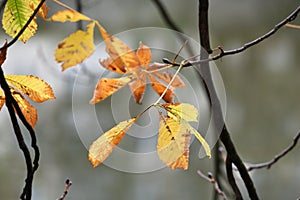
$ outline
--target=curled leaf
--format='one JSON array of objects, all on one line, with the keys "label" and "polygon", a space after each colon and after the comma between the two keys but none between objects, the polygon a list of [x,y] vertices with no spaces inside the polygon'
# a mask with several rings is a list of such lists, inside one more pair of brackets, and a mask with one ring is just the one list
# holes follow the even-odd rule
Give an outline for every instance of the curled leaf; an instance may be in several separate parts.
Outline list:
[{"label": "curled leaf", "polygon": [[55,97],[51,87],[49,84],[39,78],[35,76],[29,75],[6,75],[5,78],[7,81],[20,91],[27,96],[32,100],[39,103],[39,102],[43,102],[50,99],[54,99]]},{"label": "curled leaf", "polygon": [[87,31],[85,31],[79,30],[72,34],[68,37],[59,43],[57,49],[56,47],[55,56],[57,62],[62,62],[62,69],[63,71],[78,64],[82,62],[91,55],[94,51],[95,47],[93,41],[94,43],[94,29],[95,23],[94,21],[87,25]]},{"label": "curled leaf", "polygon": [[18,104],[25,118],[29,124],[33,127],[34,127],[38,119],[37,111],[34,106],[33,106],[17,91],[13,88],[11,88],[11,93],[14,98]]},{"label": "curled leaf", "polygon": [[136,118],[132,118],[132,119],[120,122],[119,124],[108,131],[101,136],[91,144],[89,151],[88,157],[94,168],[100,164],[110,155],[113,150],[120,142],[126,133],[136,120]]}]

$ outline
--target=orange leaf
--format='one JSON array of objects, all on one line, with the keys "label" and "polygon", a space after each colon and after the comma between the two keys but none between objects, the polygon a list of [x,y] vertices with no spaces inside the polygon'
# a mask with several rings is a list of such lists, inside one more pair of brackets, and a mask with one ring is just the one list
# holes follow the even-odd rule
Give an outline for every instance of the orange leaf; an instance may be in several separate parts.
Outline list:
[{"label": "orange leaf", "polygon": [[144,45],[141,41],[138,49],[136,53],[137,56],[139,60],[141,65],[145,68],[147,68],[150,63],[152,59],[152,57],[151,52],[149,47],[145,45]]},{"label": "orange leaf", "polygon": [[190,142],[191,134],[187,128],[179,121],[177,121],[169,117],[160,119],[160,126],[159,131],[157,148],[159,157],[166,165],[172,169],[182,168],[186,170],[188,167],[189,148]]},{"label": "orange leaf", "polygon": [[[46,3],[43,3],[42,7],[39,9],[38,14],[41,17],[45,20],[46,20],[49,8],[47,7]],[[31,6],[32,10],[35,10],[36,6],[37,7],[40,2],[40,0],[31,0],[30,3],[30,8]]]},{"label": "orange leaf", "polygon": [[[156,79],[150,74],[148,74],[148,75],[150,82],[150,83],[153,88],[157,93],[158,95],[162,95],[162,94],[166,88],[166,86],[165,86]],[[163,100],[168,103],[172,103],[173,102],[174,94],[174,90],[172,86],[170,86],[167,91],[163,97]]]},{"label": "orange leaf", "polygon": [[91,144],[89,151],[89,156],[88,154],[89,159],[93,166],[94,167],[98,166],[100,164],[110,155],[113,150],[120,142],[126,133],[136,120],[136,118],[132,118],[132,119],[125,121],[120,122],[119,124],[108,131],[101,136]]},{"label": "orange leaf", "polygon": [[130,83],[129,84],[131,91],[135,99],[136,103],[140,104],[142,103],[142,99],[146,88],[146,76],[143,72],[142,74],[136,77],[138,78],[134,81]]},{"label": "orange leaf", "polygon": [[[173,76],[174,75],[170,72],[165,72],[161,73],[157,72],[153,72],[153,74],[161,80],[165,82],[165,83],[169,83],[171,80]],[[176,76],[174,80],[171,85],[171,86],[181,88],[179,87],[184,87],[186,86],[184,82],[183,82],[179,76]]]},{"label": "orange leaf", "polygon": [[97,24],[98,26],[99,31],[100,31],[106,45],[106,52],[110,55],[111,59],[109,63],[115,62],[116,61],[118,63],[113,66],[117,68],[119,69],[115,71],[122,71],[123,73],[127,73],[131,71],[133,69],[139,66],[140,64],[135,52],[122,41],[119,38],[109,35],[103,27],[99,24]]},{"label": "orange leaf", "polygon": [[34,127],[38,119],[37,111],[34,106],[33,106],[17,91],[13,88],[11,88],[11,93],[14,98],[17,102],[24,116],[29,124],[33,127]]},{"label": "orange leaf", "polygon": [[127,77],[115,78],[103,78],[99,80],[94,91],[94,95],[92,99],[90,100],[90,104],[94,104],[101,101],[110,96],[117,91],[123,87],[131,81],[134,77],[132,76],[125,76]]}]

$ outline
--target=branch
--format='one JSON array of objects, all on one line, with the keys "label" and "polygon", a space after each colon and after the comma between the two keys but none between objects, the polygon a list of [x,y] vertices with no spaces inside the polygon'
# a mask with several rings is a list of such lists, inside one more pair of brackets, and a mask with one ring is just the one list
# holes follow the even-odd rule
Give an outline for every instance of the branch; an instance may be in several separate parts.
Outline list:
[{"label": "branch", "polygon": [[[232,164],[236,165],[243,181],[247,189],[250,198],[254,200],[259,199],[255,188],[252,180],[247,170],[239,156],[232,141],[229,133],[226,126],[222,112],[220,101],[216,92],[212,78],[210,68],[208,62],[204,62],[201,66],[199,62],[195,64],[199,66],[201,74],[205,81],[208,87],[209,91],[209,98],[212,109],[212,115],[214,124],[215,122],[215,127],[223,128],[220,137],[220,138],[226,149],[228,155],[226,161],[226,167],[227,177],[230,184],[234,192],[237,199],[243,199],[240,191],[235,181],[232,170]],[[208,0],[199,0],[199,26],[206,26],[203,28],[199,27],[200,41],[203,46],[200,51],[200,60],[209,60],[208,55],[211,51],[210,46],[208,26],[208,9],[209,5]],[[220,53],[224,53],[223,49]]]},{"label": "branch", "polygon": [[67,195],[69,191],[70,186],[71,188],[72,182],[68,179],[66,179],[65,184],[65,189],[63,193],[60,198],[56,199],[59,200],[64,200]]},{"label": "branch", "polygon": [[[183,44],[186,40],[186,38],[180,33],[184,33],[176,24],[171,18],[165,7],[161,2],[160,0],[152,0],[155,5],[156,6],[164,21],[169,27],[179,33],[176,34]],[[188,53],[192,56],[194,54],[192,49],[190,45],[187,45],[187,49]]]},{"label": "branch", "polygon": [[216,181],[211,173],[207,173],[209,174],[206,176],[199,170],[197,172],[200,176],[208,181],[213,184],[214,188],[218,195],[219,195],[224,198],[223,199],[223,200],[227,200],[228,199],[225,193],[221,190],[217,181]]},{"label": "branch", "polygon": [[[300,6],[299,6],[286,18],[282,21],[276,25],[274,26],[275,27],[265,34],[257,38],[250,42],[249,42],[238,48],[230,50],[224,50],[220,47],[216,48],[219,49],[221,51],[220,53],[210,58],[201,59],[197,61],[191,61],[185,64],[183,67],[188,67],[194,65],[196,65],[213,61],[229,55],[232,55],[240,53],[253,46],[263,41],[273,35],[280,29],[290,22],[294,21],[297,17],[300,11]],[[172,63],[174,66],[178,66],[181,64],[177,63],[173,63],[170,61],[166,59],[165,59],[162,61],[168,64]]]},{"label": "branch", "polygon": [[253,171],[251,170],[265,168],[270,169],[274,163],[275,164],[277,162],[283,157],[295,148],[300,137],[300,132],[298,132],[296,136],[293,138],[293,142],[285,149],[280,153],[276,155],[273,159],[267,162],[263,163],[255,164],[248,167],[248,171]]},{"label": "branch", "polygon": [[[37,140],[33,129],[24,116],[18,104],[12,95],[9,86],[6,81],[2,68],[0,66],[0,84],[5,94],[6,101],[6,105],[8,109],[13,126],[14,130],[19,146],[23,153],[25,158],[26,166],[27,170],[27,174],[23,191],[20,197],[22,199],[31,199],[33,178],[35,172],[38,168],[39,164],[39,160],[40,154],[39,149],[37,145]],[[0,48],[0,51],[5,51],[16,42],[23,33],[34,18],[37,13],[45,1],[46,0],[42,0],[35,9],[33,13],[30,17],[26,23],[18,33],[15,38],[13,38],[10,42],[5,44],[4,46]],[[29,132],[31,139],[31,145],[34,150],[34,155],[33,166],[32,164],[31,155],[22,135],[15,112],[15,110],[18,115],[21,121]],[[5,58],[3,61],[4,62]]]}]

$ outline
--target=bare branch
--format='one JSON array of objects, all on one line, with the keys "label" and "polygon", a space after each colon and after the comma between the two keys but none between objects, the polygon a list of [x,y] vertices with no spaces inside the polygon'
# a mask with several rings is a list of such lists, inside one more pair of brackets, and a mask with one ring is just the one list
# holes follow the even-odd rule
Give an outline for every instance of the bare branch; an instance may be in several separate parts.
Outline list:
[{"label": "bare branch", "polygon": [[295,148],[300,137],[300,132],[298,132],[296,136],[293,138],[293,142],[285,149],[280,153],[276,155],[273,159],[269,161],[264,163],[254,164],[248,167],[248,171],[251,171],[257,169],[265,168],[270,169],[274,163],[275,164],[277,162],[283,157]]},{"label": "bare branch", "polygon": [[72,182],[68,179],[66,179],[65,184],[65,189],[63,193],[60,198],[56,199],[59,200],[64,200],[67,195],[69,191],[70,186],[71,188]]},{"label": "bare branch", "polygon": [[218,195],[219,195],[224,198],[223,199],[223,200],[227,200],[228,199],[226,195],[220,188],[218,183],[214,178],[212,174],[213,173],[208,173],[208,175],[207,176],[203,174],[199,169],[197,172],[200,176],[208,181],[213,184],[214,188]]}]

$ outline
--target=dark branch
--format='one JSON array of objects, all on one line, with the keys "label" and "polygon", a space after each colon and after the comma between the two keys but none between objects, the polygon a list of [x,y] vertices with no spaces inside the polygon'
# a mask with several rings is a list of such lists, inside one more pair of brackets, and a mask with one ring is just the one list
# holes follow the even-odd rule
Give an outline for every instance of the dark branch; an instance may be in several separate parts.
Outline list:
[{"label": "dark branch", "polygon": [[[232,168],[232,164],[235,164],[247,189],[250,198],[253,200],[259,199],[256,190],[247,170],[239,156],[232,141],[229,133],[225,124],[224,119],[222,112],[220,101],[216,92],[212,78],[210,68],[208,62],[204,62],[201,66],[199,62],[195,65],[199,66],[200,72],[203,78],[207,85],[209,92],[208,93],[212,111],[212,118],[216,128],[222,127],[222,131],[220,137],[221,140],[224,145],[227,152],[226,165],[227,178],[236,196],[236,199],[243,199],[240,191],[235,181],[233,174]],[[199,27],[200,41],[203,46],[200,51],[200,60],[209,60],[208,55],[211,51],[210,46],[208,26],[208,6],[209,8],[208,0],[199,0],[199,26],[206,26],[203,28]]]},{"label": "dark branch", "polygon": [[65,189],[63,193],[60,198],[57,199],[60,200],[64,200],[67,195],[69,191],[70,186],[71,188],[72,182],[68,179],[66,179],[65,184]]},{"label": "dark branch", "polygon": [[275,164],[277,162],[283,157],[295,148],[300,137],[300,132],[298,132],[298,133],[294,138],[292,143],[285,149],[280,153],[276,155],[273,159],[268,162],[251,165],[252,166],[248,167],[248,171],[252,171],[250,170],[265,168],[270,169],[274,163]]},{"label": "dark branch", "polygon": [[5,95],[6,103],[13,127],[19,146],[24,155],[27,171],[27,176],[25,181],[25,185],[22,192],[21,199],[30,199],[31,197],[32,178],[33,170],[31,156],[28,148],[26,144],[22,135],[21,131],[15,112],[14,107],[12,102],[15,101],[11,94],[10,89],[5,79],[2,67],[0,67],[0,83],[1,87],[3,90]]},{"label": "dark branch", "polygon": [[[22,199],[31,199],[32,193],[32,189],[33,177],[35,172],[38,168],[39,164],[39,160],[40,154],[39,149],[37,145],[37,140],[33,129],[24,116],[18,104],[12,95],[9,86],[6,81],[2,68],[0,66],[0,84],[5,94],[6,104],[10,115],[14,130],[19,146],[23,153],[25,158],[26,166],[27,170],[27,174],[23,191],[20,197]],[[42,0],[35,9],[30,17],[26,23],[14,38],[8,43],[3,46],[0,51],[5,51],[16,42],[19,38],[24,32],[34,18],[45,1],[46,0]],[[33,166],[32,164],[31,155],[22,135],[15,112],[16,111],[20,119],[29,132],[31,139],[31,145],[34,150],[34,155]]]},{"label": "dark branch", "polygon": [[218,182],[215,179],[211,173],[207,173],[209,174],[206,176],[199,170],[197,172],[200,176],[208,181],[212,184],[213,184],[214,188],[216,192],[219,196],[223,197],[223,200],[227,200],[228,199],[226,195],[221,189],[219,186]]}]

